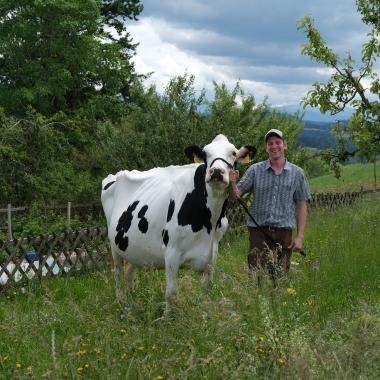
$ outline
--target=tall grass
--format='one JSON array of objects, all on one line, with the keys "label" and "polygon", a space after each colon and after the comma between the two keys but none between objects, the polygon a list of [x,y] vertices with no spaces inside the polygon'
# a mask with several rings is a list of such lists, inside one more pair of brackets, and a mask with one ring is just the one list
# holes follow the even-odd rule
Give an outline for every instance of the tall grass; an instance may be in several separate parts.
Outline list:
[{"label": "tall grass", "polygon": [[180,273],[180,294],[170,319],[155,321],[163,312],[165,278],[163,272],[138,272],[136,280],[134,297],[128,303],[129,309],[122,309],[114,301],[114,281],[109,267],[97,273],[51,280],[33,284],[23,289],[14,289],[0,300],[0,379],[27,378],[150,379],[252,379],[256,378],[285,379],[374,379],[380,376],[380,257],[378,236],[380,221],[379,195],[373,194],[351,208],[342,208],[335,214],[322,210],[311,212],[305,242],[306,260],[295,253],[291,271],[288,278],[282,280],[276,289],[268,279],[260,290],[246,270],[247,238],[224,244],[217,262],[215,284],[208,292],[200,286],[199,275],[186,271]]}]

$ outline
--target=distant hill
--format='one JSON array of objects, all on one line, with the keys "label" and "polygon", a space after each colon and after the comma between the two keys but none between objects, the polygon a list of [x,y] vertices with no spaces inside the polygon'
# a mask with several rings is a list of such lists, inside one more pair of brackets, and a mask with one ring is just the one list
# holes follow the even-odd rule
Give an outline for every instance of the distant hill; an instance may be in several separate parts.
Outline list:
[{"label": "distant hill", "polygon": [[[328,122],[316,121],[304,120],[304,129],[301,134],[297,143],[297,147],[306,147],[318,149],[326,149],[335,147],[335,141],[334,136],[331,130],[333,125],[336,123],[332,122]],[[354,145],[350,143],[347,149],[351,151],[355,149]],[[347,124],[349,121],[342,121],[343,124]]]},{"label": "distant hill", "polygon": [[332,148],[335,146],[335,142],[334,137],[331,131],[331,127],[335,123],[331,122],[315,121],[311,121],[305,120],[304,123],[305,126],[303,131],[301,134],[297,143],[297,146],[302,147],[306,147],[322,149]]}]

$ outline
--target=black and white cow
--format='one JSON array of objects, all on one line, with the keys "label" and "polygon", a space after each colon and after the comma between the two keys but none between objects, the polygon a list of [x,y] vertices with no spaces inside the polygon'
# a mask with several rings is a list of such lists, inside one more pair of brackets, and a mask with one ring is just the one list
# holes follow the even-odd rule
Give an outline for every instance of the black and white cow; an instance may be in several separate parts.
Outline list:
[{"label": "black and white cow", "polygon": [[101,199],[107,221],[109,238],[115,267],[116,297],[121,300],[120,282],[124,267],[123,260],[128,262],[126,277],[128,288],[132,286],[133,274],[135,267],[166,268],[166,307],[168,311],[171,297],[176,294],[178,269],[184,267],[207,274],[208,281],[212,281],[214,265],[218,252],[218,244],[226,231],[228,223],[225,213],[229,182],[229,171],[236,162],[253,157],[257,149],[251,146],[244,146],[239,150],[232,145],[224,135],[217,135],[213,141],[202,149],[195,145],[185,149],[185,153],[191,160],[199,163],[180,166],[159,167],[146,171],[121,171],[114,175],[110,175],[103,180]]}]

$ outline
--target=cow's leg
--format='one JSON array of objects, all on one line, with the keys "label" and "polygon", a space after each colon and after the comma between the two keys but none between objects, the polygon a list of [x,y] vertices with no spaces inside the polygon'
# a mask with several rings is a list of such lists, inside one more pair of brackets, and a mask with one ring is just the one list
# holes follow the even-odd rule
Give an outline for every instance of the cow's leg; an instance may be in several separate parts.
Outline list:
[{"label": "cow's leg", "polygon": [[135,269],[136,269],[134,265],[126,261],[125,262],[125,266],[124,270],[125,274],[126,284],[128,296],[132,293],[133,289],[133,285]]},{"label": "cow's leg", "polygon": [[202,282],[205,287],[208,287],[212,285],[213,281],[215,266],[216,259],[218,254],[218,243],[216,242],[212,242],[210,249],[209,260],[207,264],[207,266],[203,274],[202,278]]},{"label": "cow's leg", "polygon": [[118,302],[122,302],[124,297],[123,298],[123,293],[121,287],[121,283],[122,277],[124,270],[124,262],[123,258],[116,253],[112,252],[114,264],[114,275],[115,281],[116,295],[116,299]]},{"label": "cow's leg", "polygon": [[177,294],[178,284],[179,257],[173,249],[166,257],[165,260],[166,282],[166,291],[165,295],[166,301],[165,314],[168,314],[170,311],[170,305],[174,301]]}]

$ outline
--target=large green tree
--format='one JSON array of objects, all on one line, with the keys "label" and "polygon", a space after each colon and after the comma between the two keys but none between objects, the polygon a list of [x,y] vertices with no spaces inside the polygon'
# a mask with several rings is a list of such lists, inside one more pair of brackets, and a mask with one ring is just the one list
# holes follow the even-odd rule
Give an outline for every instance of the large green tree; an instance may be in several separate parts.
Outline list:
[{"label": "large green tree", "polygon": [[336,115],[348,106],[354,108],[354,113],[346,130],[338,129],[337,134],[341,143],[336,155],[338,160],[343,161],[350,155],[343,143],[346,137],[352,139],[357,149],[353,152],[372,160],[380,151],[380,104],[379,100],[380,94],[380,84],[378,75],[374,69],[375,62],[380,57],[380,44],[379,40],[380,30],[380,0],[356,0],[357,8],[362,17],[362,21],[370,27],[367,40],[362,47],[360,63],[356,62],[349,52],[342,60],[336,52],[329,48],[316,27],[313,19],[307,16],[299,21],[298,28],[303,30],[306,34],[308,41],[302,48],[302,54],[308,56],[315,61],[333,69],[333,73],[327,83],[314,83],[313,88],[304,99],[304,104],[319,108],[323,113],[328,112]]},{"label": "large green tree", "polygon": [[84,106],[89,106],[102,117],[102,112],[117,111],[122,102],[129,99],[130,87],[137,77],[131,59],[136,47],[133,43],[126,29],[127,20],[135,20],[143,8],[138,0],[0,0],[0,104],[8,114],[25,115],[29,105],[43,115],[52,115],[59,111],[70,112]]}]

